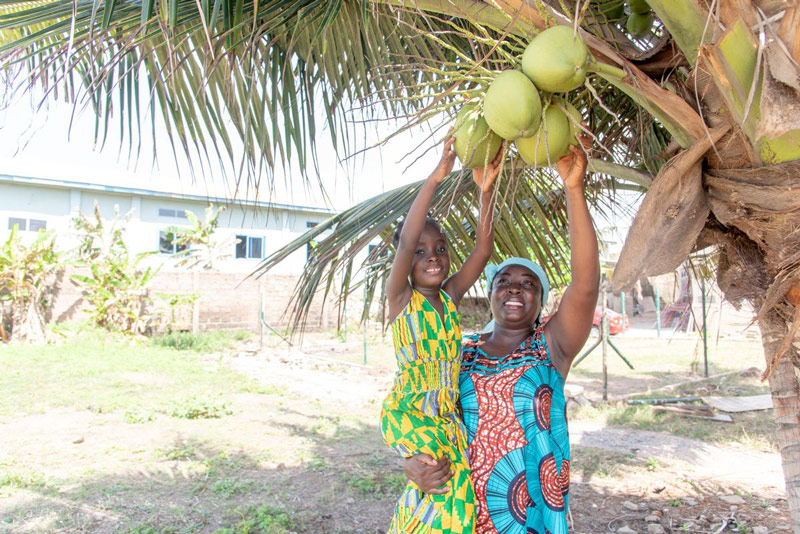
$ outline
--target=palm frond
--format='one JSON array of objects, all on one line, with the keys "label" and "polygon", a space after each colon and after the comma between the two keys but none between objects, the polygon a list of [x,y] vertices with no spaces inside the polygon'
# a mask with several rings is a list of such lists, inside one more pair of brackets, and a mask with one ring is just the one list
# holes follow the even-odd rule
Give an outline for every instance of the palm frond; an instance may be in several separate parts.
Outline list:
[{"label": "palm frond", "polygon": [[[391,239],[397,223],[408,211],[423,182],[419,181],[381,194],[329,218],[264,260],[254,275],[262,276],[294,252],[312,244],[313,251],[293,293],[291,308],[286,311],[294,328],[304,324],[313,300],[331,301],[338,309],[341,322],[348,297],[359,290],[363,291],[364,299],[362,318],[366,318],[372,302],[377,298],[381,315],[378,320],[383,320],[384,298],[383,289],[392,259]],[[493,200],[495,204],[495,262],[514,255],[533,258],[544,266],[555,287],[562,286],[567,279],[569,256],[566,204],[560,182],[552,169],[536,169],[514,165],[518,159],[513,159],[498,180]],[[474,245],[478,213],[478,196],[470,170],[453,172],[438,188],[430,212],[440,223],[450,243],[452,268],[458,270]],[[609,212],[611,196],[608,189],[621,185],[612,177],[595,175],[599,178],[589,182],[587,199],[599,211]],[[358,266],[353,263],[368,245],[372,245],[365,262]]]},{"label": "palm frond", "polygon": [[[39,85],[48,96],[59,94],[81,106],[90,106],[96,114],[96,141],[103,143],[116,123],[130,150],[137,153],[143,141],[163,146],[154,126],[158,120],[165,125],[172,155],[184,154],[203,173],[217,170],[221,160],[242,180],[237,190],[271,191],[275,169],[283,169],[286,177],[290,160],[310,179],[316,169],[316,147],[325,129],[337,154],[350,155],[362,148],[354,135],[364,120],[401,119],[400,131],[446,115],[490,82],[495,72],[516,64],[527,39],[465,18],[363,0],[259,0],[251,3],[234,0],[112,0],[102,3],[91,0],[65,0],[14,2],[0,0],[0,60],[3,65],[18,65],[21,91]],[[618,114],[613,120],[596,120],[589,126],[609,148],[622,136],[634,137],[626,128],[638,108],[617,89],[597,77],[592,94],[583,88],[574,96],[587,110],[600,104]],[[498,9],[487,5],[481,13]]]}]

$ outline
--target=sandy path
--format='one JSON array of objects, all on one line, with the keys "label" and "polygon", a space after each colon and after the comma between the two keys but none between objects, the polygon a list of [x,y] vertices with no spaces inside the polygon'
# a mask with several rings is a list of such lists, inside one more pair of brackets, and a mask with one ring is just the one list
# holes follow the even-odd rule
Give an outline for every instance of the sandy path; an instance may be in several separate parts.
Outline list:
[{"label": "sandy path", "polygon": [[[631,453],[643,459],[653,459],[680,465],[694,481],[723,482],[758,489],[785,490],[780,454],[717,445],[658,432],[605,427],[601,422],[589,420],[575,420],[570,422],[571,445],[598,448],[625,453]],[[296,351],[281,354],[269,353],[253,354],[241,353],[230,361],[233,368],[264,383],[287,388],[290,392],[311,397],[324,402],[346,403],[356,406],[380,402],[392,384],[392,374],[386,371],[352,364],[344,364]]]}]

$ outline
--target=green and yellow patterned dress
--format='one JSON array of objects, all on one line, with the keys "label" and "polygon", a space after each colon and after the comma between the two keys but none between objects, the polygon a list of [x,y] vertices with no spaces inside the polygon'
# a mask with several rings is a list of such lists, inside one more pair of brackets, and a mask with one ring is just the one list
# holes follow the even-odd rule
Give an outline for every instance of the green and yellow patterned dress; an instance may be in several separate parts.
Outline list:
[{"label": "green and yellow patterned dress", "polygon": [[440,291],[445,313],[442,318],[421,293],[414,289],[409,303],[392,324],[392,332],[398,367],[393,390],[384,401],[381,417],[382,434],[386,443],[405,458],[423,452],[437,460],[446,454],[452,463],[453,478],[447,483],[450,491],[443,495],[424,494],[414,483],[409,482],[398,501],[388,534],[473,534],[475,526],[475,496],[469,474],[465,428],[457,412],[461,340],[461,332],[459,318],[453,302],[444,291]]}]

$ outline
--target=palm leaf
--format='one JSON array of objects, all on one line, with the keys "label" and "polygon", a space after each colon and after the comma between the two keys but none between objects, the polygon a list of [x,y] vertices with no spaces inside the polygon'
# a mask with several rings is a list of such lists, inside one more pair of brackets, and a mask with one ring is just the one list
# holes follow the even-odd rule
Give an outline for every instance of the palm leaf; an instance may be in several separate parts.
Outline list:
[{"label": "palm leaf", "polygon": [[[397,222],[406,215],[423,181],[400,187],[367,200],[322,222],[263,261],[255,274],[260,277],[295,252],[313,242],[313,255],[309,259],[291,298],[292,306],[287,312],[293,329],[302,328],[315,298],[322,299],[323,305],[330,298],[338,308],[341,322],[348,297],[355,292],[363,291],[364,299],[362,318],[366,318],[371,304],[377,297],[383,311],[385,278],[391,265],[392,250],[391,241]],[[556,287],[564,285],[569,259],[566,203],[560,183],[551,169],[534,169],[509,165],[498,180],[493,200],[495,204],[495,262],[512,255],[530,257],[544,266]],[[451,173],[438,187],[430,212],[441,224],[450,244],[452,269],[458,270],[474,245],[478,213],[477,194],[470,170]],[[626,187],[608,176],[596,175],[598,179],[589,182],[587,197],[596,208],[608,212],[608,185]],[[369,253],[366,261],[353,272],[355,259],[370,244],[375,245]]]},{"label": "palm leaf", "polygon": [[[286,169],[291,160],[305,173],[315,169],[317,137],[326,128],[339,155],[359,151],[354,133],[360,121],[404,117],[402,131],[449,112],[479,87],[487,85],[495,71],[515,64],[527,39],[463,18],[364,1],[282,0],[239,1],[235,0],[172,0],[155,3],[151,0],[109,0],[101,5],[93,0],[65,0],[14,2],[0,0],[0,60],[4,65],[21,64],[18,91],[41,85],[48,96],[63,93],[77,105],[92,105],[97,117],[95,139],[103,144],[115,120],[135,157],[143,140],[159,143],[142,125],[144,117],[164,122],[174,158],[183,153],[201,174],[219,168],[220,159],[229,163],[222,170],[235,169],[235,179],[248,179],[238,190],[272,190],[273,169]],[[572,96],[593,106],[600,100],[617,115],[612,121],[599,118],[590,125],[611,152],[619,138],[636,139],[630,119],[640,111],[617,89],[597,77],[592,95],[585,89]],[[590,30],[601,33],[594,18],[581,18]],[[480,12],[482,17],[496,8],[487,7]]]}]

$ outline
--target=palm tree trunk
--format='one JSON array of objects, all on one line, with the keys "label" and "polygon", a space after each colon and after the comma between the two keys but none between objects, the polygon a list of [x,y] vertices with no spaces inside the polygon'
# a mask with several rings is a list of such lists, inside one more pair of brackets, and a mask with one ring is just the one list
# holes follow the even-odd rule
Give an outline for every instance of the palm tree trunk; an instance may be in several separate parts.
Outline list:
[{"label": "palm tree trunk", "polygon": [[[792,521],[792,526],[794,534],[800,534],[800,374],[788,356],[781,359],[769,379],[769,383],[772,394],[775,420],[777,425],[776,440],[781,454],[788,502]],[[775,355],[781,348],[788,329],[785,321],[774,311],[770,311],[759,322],[766,361],[769,367]]]}]

